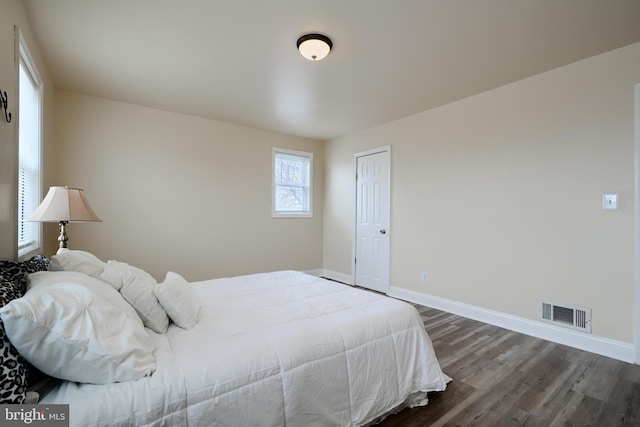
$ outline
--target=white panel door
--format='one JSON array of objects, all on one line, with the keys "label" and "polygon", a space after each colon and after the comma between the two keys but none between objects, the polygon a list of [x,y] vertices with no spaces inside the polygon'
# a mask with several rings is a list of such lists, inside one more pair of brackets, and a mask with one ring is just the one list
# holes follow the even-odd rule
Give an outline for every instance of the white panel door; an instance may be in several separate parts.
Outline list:
[{"label": "white panel door", "polygon": [[390,201],[389,188],[389,151],[385,151],[356,157],[356,220],[355,265],[355,284],[361,286],[384,293],[389,292],[389,205]]}]

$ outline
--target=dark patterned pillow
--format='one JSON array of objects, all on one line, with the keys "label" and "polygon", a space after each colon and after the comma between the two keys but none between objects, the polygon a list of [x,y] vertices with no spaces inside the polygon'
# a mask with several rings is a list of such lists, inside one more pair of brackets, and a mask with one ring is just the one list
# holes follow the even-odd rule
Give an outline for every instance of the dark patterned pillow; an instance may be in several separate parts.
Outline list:
[{"label": "dark patterned pillow", "polygon": [[36,255],[29,260],[24,262],[27,265],[28,273],[32,273],[40,271],[47,271],[50,263],[50,259],[43,255]]},{"label": "dark patterned pillow", "polygon": [[[3,277],[3,284],[2,288],[5,288],[4,283],[8,282],[17,286],[21,294],[24,294],[26,289],[28,273],[27,270],[27,264],[23,262],[7,261],[0,261],[0,273]],[[7,301],[1,304],[6,304]]]},{"label": "dark patterned pillow", "polygon": [[0,274],[4,276],[5,279],[14,283],[20,287],[22,294],[26,291],[27,282],[28,278],[28,274],[39,271],[47,271],[50,261],[48,258],[42,255],[37,255],[24,262],[10,261],[0,261]]},{"label": "dark patterned pillow", "polygon": [[[11,343],[5,335],[4,326],[0,319],[0,404],[7,404],[5,403],[18,404],[23,403],[26,395],[27,387],[27,366],[26,362]],[[23,285],[8,278],[0,270],[0,307],[4,306],[12,300],[24,296]],[[15,275],[11,278],[15,279]]]}]

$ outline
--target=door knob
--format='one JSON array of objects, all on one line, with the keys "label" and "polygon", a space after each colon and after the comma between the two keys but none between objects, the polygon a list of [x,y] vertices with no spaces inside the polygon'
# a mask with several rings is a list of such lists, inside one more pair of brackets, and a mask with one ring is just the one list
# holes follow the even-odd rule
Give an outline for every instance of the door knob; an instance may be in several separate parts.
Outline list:
[{"label": "door knob", "polygon": [[378,231],[382,234],[386,234],[386,230],[384,229],[382,229]]}]

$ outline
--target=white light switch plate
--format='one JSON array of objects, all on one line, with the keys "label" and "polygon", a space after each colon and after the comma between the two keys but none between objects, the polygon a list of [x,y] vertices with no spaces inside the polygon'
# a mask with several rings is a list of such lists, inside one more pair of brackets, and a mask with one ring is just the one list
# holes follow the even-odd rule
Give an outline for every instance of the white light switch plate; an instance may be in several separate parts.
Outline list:
[{"label": "white light switch plate", "polygon": [[616,194],[603,194],[602,205],[602,209],[607,210],[617,210],[618,208],[618,195]]}]

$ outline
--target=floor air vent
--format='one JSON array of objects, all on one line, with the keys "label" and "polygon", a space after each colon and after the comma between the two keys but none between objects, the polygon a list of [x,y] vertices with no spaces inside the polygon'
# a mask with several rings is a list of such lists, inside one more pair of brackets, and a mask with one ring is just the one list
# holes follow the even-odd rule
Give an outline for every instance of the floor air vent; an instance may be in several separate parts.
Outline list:
[{"label": "floor air vent", "polygon": [[545,302],[541,302],[540,315],[542,320],[561,326],[570,328],[585,332],[591,333],[591,309],[582,307],[570,306],[563,306]]}]

